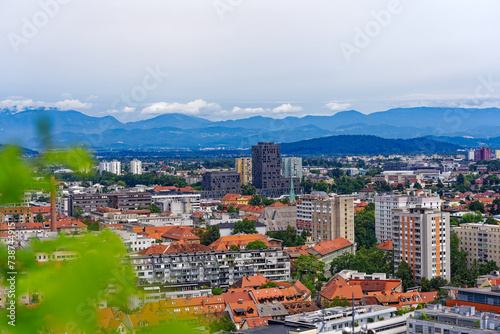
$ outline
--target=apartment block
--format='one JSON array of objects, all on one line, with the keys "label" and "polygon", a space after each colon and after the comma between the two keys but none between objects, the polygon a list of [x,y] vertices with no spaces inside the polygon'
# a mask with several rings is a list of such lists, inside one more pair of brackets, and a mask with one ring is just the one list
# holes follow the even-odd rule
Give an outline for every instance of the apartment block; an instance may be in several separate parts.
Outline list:
[{"label": "apartment block", "polygon": [[481,160],[490,161],[492,157],[492,152],[490,148],[486,147],[482,147],[479,149],[474,151],[474,161],[479,161]]},{"label": "apartment block", "polygon": [[302,158],[298,157],[288,157],[286,158],[282,158],[282,165],[281,163],[282,171],[282,177],[287,178],[295,178],[302,179]]},{"label": "apartment block", "polygon": [[217,198],[222,198],[225,194],[230,193],[240,193],[241,189],[240,174],[237,172],[208,172],[203,175],[202,186],[202,190],[210,193],[210,197]]},{"label": "apartment block", "polygon": [[236,158],[235,161],[235,167],[236,171],[240,174],[240,181],[241,185],[248,184],[252,184],[252,158]]},{"label": "apartment block", "polygon": [[181,252],[171,253],[167,249],[159,254],[152,253],[145,250],[138,255],[134,255],[130,257],[131,264],[140,280],[150,283],[167,283],[190,284],[197,282],[204,282],[212,288],[216,287],[227,288],[243,277],[261,274],[270,280],[277,281],[287,281],[291,279],[290,273],[290,260],[286,251],[279,249],[243,250],[237,251],[189,250]]},{"label": "apartment block", "polygon": [[111,161],[112,162],[104,161],[100,162],[99,166],[99,170],[101,174],[104,171],[112,173],[117,175],[121,175],[121,164],[119,161],[115,160]]},{"label": "apartment block", "polygon": [[392,239],[393,226],[392,221],[392,210],[398,208],[407,208],[411,206],[420,206],[426,208],[440,209],[441,203],[439,196],[410,196],[388,195],[381,196],[375,196],[374,203],[375,201],[375,231],[378,244],[384,241]]},{"label": "apartment block", "polygon": [[105,193],[83,194],[72,194],[69,198],[69,206],[70,210],[69,215],[73,215],[74,209],[78,207],[82,208],[85,213],[89,213],[92,211],[96,211],[98,207],[108,207],[123,210],[135,210],[140,206],[144,207],[149,206],[152,202],[152,197],[150,192],[125,192],[123,193]]},{"label": "apartment block", "polygon": [[323,192],[314,192],[308,195],[303,195],[297,203],[297,227],[300,231],[305,230],[311,231],[312,235],[312,241],[317,242],[332,240],[339,238],[344,238],[353,243],[354,243],[354,198],[347,196],[337,196],[339,195],[330,196]]},{"label": "apartment block", "polygon": [[500,225],[476,224],[463,224],[454,228],[454,231],[458,236],[460,240],[460,249],[468,252],[467,260],[470,266],[475,259],[480,265],[492,260],[500,264]]},{"label": "apartment block", "polygon": [[142,163],[141,161],[137,159],[133,159],[130,164],[130,172],[135,175],[141,175],[142,173]]},{"label": "apartment block", "polygon": [[393,240],[395,271],[402,261],[406,261],[412,270],[415,283],[423,277],[430,279],[437,277],[441,277],[447,280],[451,279],[450,272],[450,236],[449,213],[442,212],[438,209],[419,207],[413,207],[409,208],[392,209],[393,223]]}]

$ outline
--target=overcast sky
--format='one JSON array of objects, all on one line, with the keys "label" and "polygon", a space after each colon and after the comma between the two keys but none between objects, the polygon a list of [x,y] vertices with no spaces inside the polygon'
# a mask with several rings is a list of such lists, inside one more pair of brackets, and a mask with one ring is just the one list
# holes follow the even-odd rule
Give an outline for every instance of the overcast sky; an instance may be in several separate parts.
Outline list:
[{"label": "overcast sky", "polygon": [[366,113],[397,107],[422,106],[451,106],[478,107],[499,106],[500,96],[500,32],[500,1],[440,0],[361,1],[351,0],[210,0],[206,1],[166,0],[133,1],[129,0],[3,0],[0,15],[0,107],[23,109],[38,106],[74,109],[95,116],[111,115],[125,122],[153,117],[159,114],[178,112],[216,120],[241,118],[256,115],[277,117],[333,114],[340,111],[353,109]]}]

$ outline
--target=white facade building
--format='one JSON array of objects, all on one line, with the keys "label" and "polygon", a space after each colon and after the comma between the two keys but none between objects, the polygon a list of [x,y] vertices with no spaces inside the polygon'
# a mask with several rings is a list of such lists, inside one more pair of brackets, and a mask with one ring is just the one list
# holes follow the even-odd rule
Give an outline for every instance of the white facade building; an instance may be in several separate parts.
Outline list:
[{"label": "white facade building", "polygon": [[137,159],[133,159],[130,164],[130,172],[133,174],[137,175],[141,175],[142,173],[142,161],[141,161]]},{"label": "white facade building", "polygon": [[406,208],[417,205],[426,208],[430,208],[439,209],[441,205],[441,201],[439,196],[409,196],[387,195],[375,196],[375,231],[378,244],[379,243],[392,239],[393,228],[392,223],[392,209],[401,208]]},{"label": "white facade building", "polygon": [[302,158],[298,157],[288,157],[286,158],[282,158],[282,163],[281,165],[282,171],[281,173],[283,178],[292,178],[290,177],[302,179]]},{"label": "white facade building", "polygon": [[111,161],[112,162],[104,161],[100,162],[99,167],[99,172],[101,173],[104,171],[112,173],[117,175],[121,175],[121,164],[119,161],[115,160]]}]

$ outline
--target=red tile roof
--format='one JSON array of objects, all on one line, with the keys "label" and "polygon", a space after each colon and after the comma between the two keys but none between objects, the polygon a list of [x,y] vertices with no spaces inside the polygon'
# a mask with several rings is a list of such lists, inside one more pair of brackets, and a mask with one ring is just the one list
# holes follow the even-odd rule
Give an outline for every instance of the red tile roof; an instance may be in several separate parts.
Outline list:
[{"label": "red tile roof", "polygon": [[206,252],[212,250],[207,246],[205,246],[198,243],[194,243],[183,240],[167,245],[162,244],[158,245],[153,245],[138,252],[143,255],[157,254],[185,253],[202,252]]},{"label": "red tile roof", "polygon": [[393,248],[393,244],[392,240],[387,240],[381,243],[382,244],[377,245],[377,249],[386,250],[392,250]]},{"label": "red tile roof", "polygon": [[322,255],[322,256],[333,252],[346,247],[352,246],[351,242],[344,238],[338,238],[333,240],[323,241],[312,247],[315,251]]},{"label": "red tile roof", "polygon": [[225,236],[220,238],[211,244],[210,247],[214,250],[219,251],[223,251],[228,250],[231,245],[234,245],[243,248],[249,243],[257,240],[261,241],[268,247],[270,247],[270,243],[264,235],[260,234],[243,234],[241,235],[237,235]]}]

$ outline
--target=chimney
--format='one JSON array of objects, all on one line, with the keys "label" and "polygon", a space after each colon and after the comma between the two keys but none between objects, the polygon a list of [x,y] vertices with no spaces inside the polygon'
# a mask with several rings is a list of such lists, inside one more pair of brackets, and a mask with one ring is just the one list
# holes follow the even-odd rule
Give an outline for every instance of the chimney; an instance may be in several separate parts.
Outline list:
[{"label": "chimney", "polygon": [[57,217],[55,200],[56,196],[55,191],[56,193],[55,182],[55,177],[51,175],[51,217],[50,230],[53,232],[57,232],[56,221],[57,221]]},{"label": "chimney", "polygon": [[242,304],[243,302],[243,300],[242,299],[238,299],[238,304]]}]

